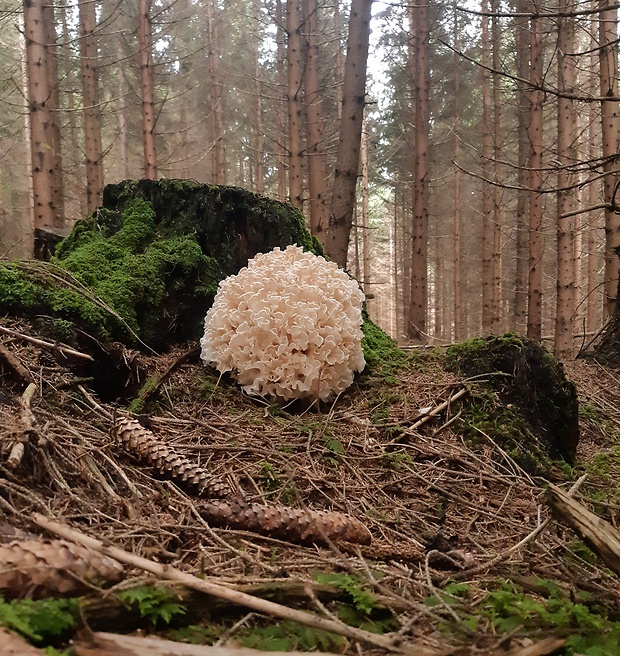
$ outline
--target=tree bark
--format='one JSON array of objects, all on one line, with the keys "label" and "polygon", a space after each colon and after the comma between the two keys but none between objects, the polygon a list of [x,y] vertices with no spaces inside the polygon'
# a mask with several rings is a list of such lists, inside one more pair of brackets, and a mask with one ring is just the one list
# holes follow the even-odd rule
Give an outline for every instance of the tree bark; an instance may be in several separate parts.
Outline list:
[{"label": "tree bark", "polygon": [[454,339],[458,342],[462,340],[464,335],[463,328],[461,266],[462,268],[461,237],[462,228],[461,223],[461,173],[458,164],[461,157],[460,138],[460,131],[461,127],[459,94],[460,90],[459,58],[457,52],[460,48],[460,35],[459,22],[456,1],[453,1],[453,39],[455,46],[455,51],[452,58],[454,90],[454,104],[453,111],[454,115],[453,134],[453,156],[456,166],[454,170],[453,211],[453,303],[454,325]]},{"label": "tree bark", "polygon": [[[559,167],[557,181],[557,288],[554,351],[559,359],[571,359],[573,355],[574,310],[575,304],[574,270],[573,217],[564,216],[573,210],[574,206],[571,190],[566,189],[573,181],[573,176],[569,169],[575,162],[574,136],[575,132],[575,124],[573,100],[567,97],[558,96],[558,134],[557,157]],[[570,94],[574,92],[576,63],[575,58],[566,54],[575,52],[574,41],[574,22],[572,18],[561,17],[558,22],[558,46],[557,50],[558,68],[558,91]],[[570,12],[570,0],[560,0],[560,12]]]},{"label": "tree bark", "polygon": [[429,75],[428,52],[429,27],[428,22],[428,5],[422,4],[409,7],[410,30],[413,36],[413,52],[411,77],[414,89],[413,97],[415,104],[414,135],[413,198],[412,251],[410,303],[408,321],[408,335],[414,342],[424,342],[427,325],[428,287],[427,282],[428,252],[428,186],[429,182],[428,163],[429,121]]},{"label": "tree bark", "polygon": [[31,146],[34,222],[35,229],[47,229],[58,227],[59,223],[54,198],[54,161],[53,152],[54,144],[53,123],[50,105],[51,90],[49,84],[47,57],[44,11],[46,0],[24,0],[24,26],[26,43]]},{"label": "tree bark", "polygon": [[151,16],[151,0],[138,0],[138,24],[140,55],[140,75],[142,99],[142,118],[144,165],[144,178],[154,180],[158,177],[157,164],[157,156],[155,134],[154,83],[152,56]]},{"label": "tree bark", "polygon": [[209,118],[211,149],[211,179],[214,184],[226,184],[227,177],[226,152],[224,136],[223,103],[220,64],[219,28],[216,20],[218,11],[217,4],[214,0],[206,0],[208,52],[207,62],[208,66],[211,100],[211,109]]},{"label": "tree bark", "polygon": [[489,11],[489,0],[481,0],[481,10],[483,14],[481,18],[482,62],[481,74],[482,104],[481,131],[482,137],[481,164],[482,187],[481,200],[482,228],[482,331],[485,336],[493,332],[493,237],[491,204],[492,200],[490,183],[486,182],[491,178],[491,104],[489,19],[486,15]]},{"label": "tree bark", "polygon": [[[501,135],[502,110],[501,103],[500,60],[500,50],[501,46],[499,18],[495,15],[491,19],[491,32],[493,103],[493,175],[494,185],[492,190],[493,212],[493,221],[492,230],[493,238],[491,262],[492,287],[491,294],[491,330],[492,334],[498,334],[501,329],[502,281],[502,259],[501,244],[502,214],[501,210],[502,204],[500,181]],[[499,12],[499,0],[491,0],[491,11],[495,14]]]},{"label": "tree bark", "polygon": [[255,94],[254,105],[255,116],[254,125],[254,157],[255,171],[254,188],[257,194],[264,194],[264,140],[262,120],[262,98],[259,59],[260,37],[260,5],[259,0],[253,0],[253,10],[255,25],[254,29],[255,33],[253,41],[254,75],[254,90]]},{"label": "tree bark", "polygon": [[96,30],[96,3],[92,0],[81,0],[79,4],[80,36],[80,60],[82,80],[85,142],[87,213],[93,212],[101,204],[104,183],[101,129],[101,115],[99,102],[98,62]]},{"label": "tree bark", "polygon": [[302,131],[302,77],[303,73],[301,27],[301,13],[299,0],[287,0],[287,15],[286,19],[287,39],[288,89],[289,156],[289,195],[291,204],[299,208],[303,206]]},{"label": "tree bark", "polygon": [[542,334],[542,265],[543,245],[542,222],[542,196],[539,191],[542,187],[542,164],[543,96],[542,88],[543,80],[542,20],[536,15],[540,10],[537,0],[530,0],[530,11],[533,15],[530,24],[530,118],[528,131],[530,144],[529,169],[530,169],[529,234],[528,310],[527,336],[534,340],[540,341]]},{"label": "tree bark", "polygon": [[[516,213],[516,243],[515,288],[513,314],[513,324],[516,331],[521,334],[525,333],[527,318],[528,242],[528,220],[527,213],[529,201],[527,188],[530,181],[530,177],[527,167],[528,163],[529,143],[528,129],[529,121],[529,107],[528,96],[524,83],[519,83],[517,87],[517,108],[518,167],[518,185]],[[519,17],[515,22],[516,36],[516,68],[518,77],[522,79],[529,79],[529,42],[528,19]],[[528,0],[518,0],[517,9],[518,13],[527,15],[528,7]]]},{"label": "tree bark", "polygon": [[322,92],[320,86],[318,63],[319,50],[317,41],[318,29],[318,9],[316,0],[302,0],[305,29],[306,62],[304,80],[304,96],[306,111],[306,147],[310,220],[311,233],[324,243],[328,224],[327,187],[327,178],[324,147],[322,107]]},{"label": "tree bark", "polygon": [[363,115],[365,103],[366,77],[370,30],[372,0],[352,0],[343,87],[342,115],[329,221],[326,249],[328,256],[342,267],[346,269],[349,237],[351,228],[358,172]]},{"label": "tree bark", "polygon": [[[601,12],[599,16],[600,24],[599,31],[600,83],[601,97],[618,97],[617,10],[612,0],[600,0],[599,5]],[[604,178],[604,198],[606,203],[611,204],[614,200],[614,192],[618,177],[613,171],[618,161],[618,131],[620,126],[619,117],[620,105],[617,100],[601,100],[603,170],[607,173]],[[604,312],[605,316],[613,315],[617,300],[620,247],[620,216],[609,206],[605,211],[605,264],[604,285],[605,297]]]},{"label": "tree bark", "polygon": [[278,103],[277,108],[277,123],[278,127],[277,150],[277,162],[278,200],[283,201],[287,200],[286,146],[288,133],[287,128],[287,102],[288,94],[283,92],[287,86],[287,72],[285,72],[285,47],[286,33],[283,27],[284,21],[283,17],[284,13],[282,0],[275,0],[276,6],[276,37],[277,41],[276,60],[277,79],[278,87],[283,90],[281,99]]}]

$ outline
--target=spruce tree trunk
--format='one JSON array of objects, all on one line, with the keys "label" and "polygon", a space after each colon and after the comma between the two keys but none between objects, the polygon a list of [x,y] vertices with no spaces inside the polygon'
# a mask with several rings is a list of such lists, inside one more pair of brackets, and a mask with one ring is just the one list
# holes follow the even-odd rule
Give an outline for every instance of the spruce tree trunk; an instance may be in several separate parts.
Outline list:
[{"label": "spruce tree trunk", "polygon": [[79,4],[80,34],[80,58],[83,96],[85,141],[87,212],[91,212],[101,205],[104,182],[103,171],[103,158],[101,132],[101,115],[99,103],[98,65],[97,42],[95,31],[97,27],[96,18],[96,3],[92,0],[81,0]]},{"label": "spruce tree trunk", "polygon": [[538,192],[542,187],[542,170],[543,93],[541,89],[543,82],[543,56],[541,19],[535,15],[538,9],[537,0],[530,0],[530,10],[533,15],[530,24],[530,81],[532,89],[530,93],[530,118],[528,130],[530,145],[529,167],[530,171],[529,230],[528,312],[527,335],[530,339],[540,341],[542,334],[542,265],[543,245],[542,222],[542,195]]},{"label": "spruce tree trunk", "polygon": [[289,191],[290,201],[293,206],[301,208],[303,204],[303,180],[302,157],[303,146],[302,133],[302,77],[303,73],[301,27],[301,12],[299,0],[287,0],[286,28],[287,32],[288,94],[289,155]]},{"label": "spruce tree trunk", "polygon": [[142,118],[144,165],[144,179],[156,180],[158,175],[157,166],[157,155],[155,137],[154,81],[152,58],[151,16],[151,0],[138,0],[138,27],[140,52],[139,56],[140,66],[140,76],[142,99]]},{"label": "spruce tree trunk", "polygon": [[[603,168],[606,174],[604,178],[604,201],[610,205],[605,211],[605,231],[606,235],[604,283],[605,297],[604,313],[606,317],[613,314],[617,299],[620,246],[620,216],[611,207],[614,197],[614,192],[618,177],[613,171],[617,167],[618,157],[618,132],[620,125],[620,103],[616,100],[602,100],[601,105]],[[617,10],[612,0],[600,0],[599,7],[602,11],[599,16],[600,24],[599,32],[600,80],[601,97],[618,97]]]},{"label": "spruce tree trunk", "polygon": [[[559,167],[557,181],[557,283],[554,353],[559,359],[569,359],[573,357],[573,331],[575,298],[574,275],[574,256],[573,229],[574,217],[567,216],[574,208],[572,190],[566,189],[573,183],[573,176],[569,168],[575,162],[574,136],[575,132],[574,103],[570,98],[558,96],[558,134],[557,157]],[[574,22],[571,18],[561,17],[558,23],[558,90],[567,94],[574,94],[576,59],[566,54],[575,52],[574,43]],[[561,0],[560,11],[567,13],[570,9],[569,0]]]},{"label": "spruce tree trunk", "polygon": [[318,64],[319,49],[317,37],[319,32],[318,27],[318,9],[316,0],[303,0],[304,31],[306,46],[306,60],[304,80],[304,97],[306,109],[306,147],[310,220],[311,232],[324,244],[328,225],[327,178],[324,148],[322,108],[322,91],[320,87]]},{"label": "spruce tree trunk", "polygon": [[57,210],[54,200],[55,179],[54,174],[54,138],[52,113],[48,101],[51,95],[48,72],[44,9],[47,0],[24,0],[24,25],[26,44],[31,145],[32,175],[35,229],[52,229],[58,226]]},{"label": "spruce tree trunk", "polygon": [[332,194],[326,249],[328,256],[342,267],[346,269],[349,238],[352,222],[359,165],[362,124],[365,103],[366,77],[369,42],[372,0],[352,0],[350,18],[343,87],[342,116],[340,127],[338,150]]},{"label": "spruce tree trunk", "polygon": [[[492,228],[493,238],[491,262],[492,287],[491,296],[491,333],[498,334],[501,330],[502,318],[501,314],[502,296],[502,247],[501,242],[502,220],[502,214],[501,210],[502,202],[500,182],[501,136],[502,114],[500,86],[501,86],[500,72],[500,52],[501,46],[499,18],[495,15],[491,19],[491,32],[493,103],[493,175],[494,185],[492,190],[493,212],[493,223]],[[491,13],[497,14],[500,9],[498,0],[491,0]]]},{"label": "spruce tree trunk", "polygon": [[408,335],[413,341],[424,342],[427,330],[427,316],[428,294],[427,277],[428,255],[428,187],[429,183],[428,160],[429,126],[429,75],[428,52],[429,27],[428,22],[428,5],[422,4],[409,9],[410,28],[413,34],[414,66],[412,77],[414,88],[415,115],[414,132],[413,202],[412,246],[410,303],[408,321]]}]

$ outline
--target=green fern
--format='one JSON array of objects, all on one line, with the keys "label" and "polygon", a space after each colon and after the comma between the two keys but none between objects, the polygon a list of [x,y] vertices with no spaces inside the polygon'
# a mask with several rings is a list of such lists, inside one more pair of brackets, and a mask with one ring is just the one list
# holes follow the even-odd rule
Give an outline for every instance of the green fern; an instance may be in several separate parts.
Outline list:
[{"label": "green fern", "polygon": [[121,601],[131,607],[137,609],[141,617],[145,619],[154,626],[161,622],[165,624],[169,624],[175,616],[182,615],[187,612],[186,608],[174,600],[175,596],[168,588],[161,586],[140,586],[129,590],[121,591],[118,595]]},{"label": "green fern", "polygon": [[15,600],[7,603],[0,598],[0,625],[14,631],[33,643],[40,644],[59,637],[77,626],[78,608],[78,600],[72,599]]}]

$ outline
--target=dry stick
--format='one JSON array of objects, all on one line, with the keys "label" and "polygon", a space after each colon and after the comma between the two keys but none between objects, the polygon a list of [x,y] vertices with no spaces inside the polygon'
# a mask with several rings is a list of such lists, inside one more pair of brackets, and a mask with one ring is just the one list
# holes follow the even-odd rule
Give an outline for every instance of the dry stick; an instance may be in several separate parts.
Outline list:
[{"label": "dry stick", "polygon": [[170,566],[160,564],[113,546],[109,546],[98,540],[37,513],[32,513],[32,520],[40,527],[63,538],[104,554],[122,563],[148,572],[164,580],[176,581],[191,589],[227,600],[233,603],[251,608],[261,613],[295,621],[303,625],[337,634],[397,653],[426,654],[440,654],[420,647],[396,644],[389,637],[378,635],[337,622],[249,595],[206,580],[201,579]]},{"label": "dry stick", "polygon": [[437,406],[418,420],[404,431],[398,435],[393,439],[385,444],[384,447],[390,446],[398,442],[406,435],[408,435],[437,415],[444,411],[451,403],[465,396],[468,392],[467,388],[462,388],[461,390]]},{"label": "dry stick", "polygon": [[21,413],[21,417],[23,428],[19,437],[13,445],[7,460],[7,464],[13,469],[17,468],[21,462],[25,449],[25,442],[29,440],[30,436],[34,429],[35,419],[30,406],[33,397],[37,390],[36,384],[32,381],[27,387],[20,398]]},{"label": "dry stick", "polygon": [[0,346],[0,360],[4,361],[5,364],[10,367],[18,378],[26,385],[34,382],[30,372],[20,361],[17,357],[1,345]]},{"label": "dry stick", "polygon": [[49,348],[53,350],[57,350],[66,355],[70,355],[74,357],[93,361],[93,358],[89,355],[66,346],[62,346],[58,344],[29,336],[7,328],[3,326],[0,326],[0,332],[28,341],[42,347]]}]

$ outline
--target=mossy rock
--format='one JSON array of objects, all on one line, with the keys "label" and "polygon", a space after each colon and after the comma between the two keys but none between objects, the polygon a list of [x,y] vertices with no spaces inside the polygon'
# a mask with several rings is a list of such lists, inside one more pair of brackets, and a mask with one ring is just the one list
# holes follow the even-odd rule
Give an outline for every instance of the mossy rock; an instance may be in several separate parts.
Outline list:
[{"label": "mossy rock", "polygon": [[[8,261],[0,264],[0,313],[31,317],[45,315],[73,323],[76,327],[103,341],[116,340],[139,347],[137,337],[152,348],[159,349],[170,343],[197,339],[202,332],[204,316],[211,305],[220,281],[229,275],[237,273],[256,254],[295,243],[317,254],[322,254],[321,244],[308,233],[300,210],[236,187],[205,185],[183,180],[140,180],[123,182],[105,187],[102,208],[76,224],[72,232],[59,246],[54,259],[47,269],[43,263],[17,264]],[[90,293],[85,296],[79,288],[81,284]],[[97,299],[114,311],[108,312]]]},{"label": "mossy rock", "polygon": [[531,473],[542,473],[552,459],[561,458],[572,463],[579,440],[578,403],[576,386],[566,378],[562,365],[540,343],[508,333],[497,337],[477,338],[449,348],[446,354],[446,367],[466,377],[488,376],[485,386],[479,387],[480,393],[474,392],[470,406],[464,409],[464,418],[473,430],[472,436],[476,434],[475,426],[484,431]]}]

